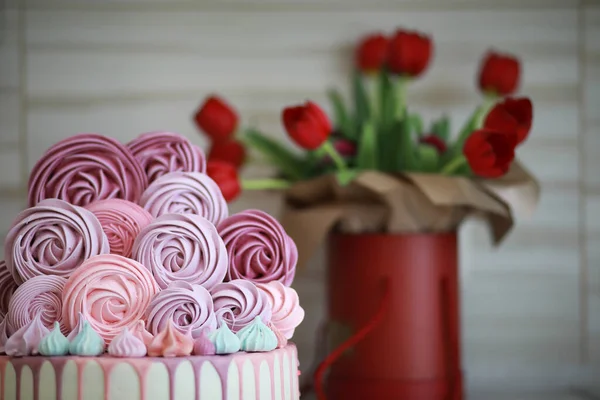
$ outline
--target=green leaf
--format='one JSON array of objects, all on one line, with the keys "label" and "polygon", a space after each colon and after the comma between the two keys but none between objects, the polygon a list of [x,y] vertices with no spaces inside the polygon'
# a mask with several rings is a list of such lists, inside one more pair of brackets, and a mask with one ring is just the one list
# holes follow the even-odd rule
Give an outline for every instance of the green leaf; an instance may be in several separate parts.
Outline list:
[{"label": "green leaf", "polygon": [[287,177],[294,180],[299,180],[305,178],[309,172],[310,165],[300,157],[295,154],[280,143],[253,129],[248,129],[245,133],[243,140],[248,146],[256,150],[261,154]]},{"label": "green leaf", "polygon": [[369,119],[370,113],[368,96],[365,88],[362,75],[357,71],[355,71],[352,77],[352,88],[354,101],[355,113],[355,125],[356,132],[360,132],[364,123]]},{"label": "green leaf", "polygon": [[390,76],[387,72],[382,72],[379,76],[380,116],[377,135],[378,163],[380,168],[385,171],[394,171],[396,166],[396,160],[397,154],[394,146],[395,140],[394,124],[398,106],[397,94]]},{"label": "green leaf", "polygon": [[436,172],[438,168],[440,159],[438,151],[434,147],[427,145],[422,144],[417,146],[418,171],[427,172]]},{"label": "green leaf", "polygon": [[408,120],[411,128],[411,132],[415,133],[416,135],[415,136],[419,137],[423,135],[423,121],[420,115],[419,115],[415,113],[412,113],[408,115]]},{"label": "green leaf", "polygon": [[443,141],[447,143],[450,137],[450,120],[448,116],[444,115],[439,119],[434,122],[431,128],[431,133],[436,136],[443,140]]},{"label": "green leaf", "polygon": [[336,89],[332,89],[328,91],[328,96],[332,104],[334,112],[335,118],[335,124],[336,128],[340,130],[343,135],[348,138],[355,140],[358,135],[345,106],[343,99],[340,93]]},{"label": "green leaf", "polygon": [[352,169],[348,169],[343,171],[338,171],[335,175],[338,182],[341,186],[346,186],[352,182],[358,175],[360,171]]},{"label": "green leaf", "polygon": [[395,124],[393,131],[395,138],[394,142],[395,142],[394,150],[396,157],[396,166],[395,171],[400,171],[413,170],[416,166],[416,161],[414,149],[414,144],[411,135],[410,125],[408,119],[403,119]]},{"label": "green leaf", "polygon": [[359,143],[357,158],[357,167],[361,169],[377,169],[377,141],[375,129],[373,123],[367,121],[363,126],[361,136]]}]

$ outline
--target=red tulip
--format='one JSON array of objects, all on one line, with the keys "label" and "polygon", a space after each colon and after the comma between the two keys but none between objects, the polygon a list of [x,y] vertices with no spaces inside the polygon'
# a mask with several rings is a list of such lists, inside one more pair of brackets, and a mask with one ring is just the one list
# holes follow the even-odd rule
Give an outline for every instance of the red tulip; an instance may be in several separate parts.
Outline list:
[{"label": "red tulip", "polygon": [[430,38],[417,32],[398,30],[392,38],[390,42],[387,64],[390,71],[396,74],[412,77],[416,77],[422,74],[429,64],[432,53],[433,44]]},{"label": "red tulip", "polygon": [[420,143],[428,145],[435,148],[438,152],[440,154],[445,153],[447,149],[447,145],[442,139],[437,136],[433,135],[428,135],[420,138],[419,141]]},{"label": "red tulip", "polygon": [[230,139],[225,141],[213,143],[210,149],[208,158],[210,162],[214,160],[227,162],[234,165],[238,168],[242,166],[246,157],[246,150],[242,143],[234,139]]},{"label": "red tulip", "polygon": [[337,139],[333,141],[333,146],[338,153],[343,157],[354,157],[357,152],[357,148],[356,143],[347,139]]},{"label": "red tulip", "polygon": [[377,71],[381,70],[385,63],[388,51],[388,40],[383,34],[373,34],[363,38],[357,47],[355,57],[357,66],[362,72],[367,73],[377,72]]},{"label": "red tulip", "polygon": [[311,101],[308,101],[303,105],[285,108],[282,113],[283,124],[290,137],[301,147],[308,150],[314,150],[320,147],[328,138],[331,132],[331,124],[327,116],[320,107]]},{"label": "red tulip", "polygon": [[487,116],[484,123],[484,127],[491,128],[501,127],[507,123],[512,124],[516,126],[517,144],[522,143],[527,137],[531,128],[533,115],[533,109],[532,102],[527,98],[507,98],[501,103],[496,104]]},{"label": "red tulip", "polygon": [[229,202],[233,201],[241,192],[241,186],[236,167],[232,164],[221,161],[208,161],[207,166],[207,173],[218,185],[226,201]]},{"label": "red tulip", "polygon": [[237,127],[238,121],[238,116],[234,109],[227,104],[224,100],[216,96],[210,96],[205,101],[195,115],[194,119],[201,130],[214,141],[219,141],[227,139],[233,135]]},{"label": "red tulip", "polygon": [[516,143],[516,135],[514,131],[510,132],[487,128],[483,128],[474,132],[469,136],[464,145],[463,152],[473,172],[477,175],[486,178],[497,178],[507,173],[514,158]]},{"label": "red tulip", "polygon": [[479,89],[485,92],[492,92],[498,95],[504,96],[509,95],[515,92],[519,83],[520,73],[520,64],[518,59],[510,55],[493,52],[489,52],[485,57],[482,62],[479,75]]}]

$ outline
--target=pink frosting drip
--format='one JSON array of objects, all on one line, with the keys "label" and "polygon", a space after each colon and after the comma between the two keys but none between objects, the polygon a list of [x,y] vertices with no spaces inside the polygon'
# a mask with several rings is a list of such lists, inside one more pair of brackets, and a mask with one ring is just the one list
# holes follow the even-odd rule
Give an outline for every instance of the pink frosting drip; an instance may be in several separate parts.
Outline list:
[{"label": "pink frosting drip", "polygon": [[37,355],[39,343],[50,331],[42,322],[41,317],[38,313],[29,323],[22,327],[10,336],[6,342],[4,349],[7,355],[15,357],[20,357],[30,355]]},{"label": "pink frosting drip", "polygon": [[82,264],[69,279],[64,287],[63,302],[63,317],[66,325],[70,330],[76,326],[80,311],[95,331],[109,344],[116,335],[125,327],[131,328],[142,318],[152,298],[159,290],[158,286],[146,268],[137,262],[121,256],[109,254],[93,257]]},{"label": "pink frosting drip", "polygon": [[120,199],[107,199],[92,203],[85,208],[90,211],[97,217],[108,239],[111,253],[127,257],[131,256],[134,240],[142,229],[152,222],[153,218],[147,211],[138,205],[129,201]]},{"label": "pink frosting drip", "polygon": [[201,285],[209,290],[222,281],[227,271],[227,256],[225,247],[213,224],[201,216],[189,214],[166,214],[156,219],[141,232],[134,244],[133,257],[151,271],[153,276],[160,288],[165,289],[173,282],[178,281]]},{"label": "pink frosting drip", "polygon": [[19,214],[7,236],[4,247],[7,268],[11,273],[18,285],[33,277],[41,275],[54,275],[67,277],[87,259],[95,255],[109,253],[109,247],[108,240],[99,221],[91,212],[58,199],[48,199],[41,202],[36,206],[29,208]]},{"label": "pink frosting drip", "polygon": [[128,328],[124,328],[113,340],[108,347],[108,354],[115,357],[144,357],[147,353],[147,348],[143,341],[138,338],[137,336],[130,332]]},{"label": "pink frosting drip", "polygon": [[287,345],[288,341],[288,340],[282,332],[271,322],[270,321],[267,325],[274,333],[277,339],[277,348],[283,348]]},{"label": "pink frosting drip", "polygon": [[121,198],[137,203],[142,193],[148,185],[146,175],[141,165],[128,148],[114,139],[95,134],[79,134],[60,141],[49,149],[36,164],[31,172],[28,185],[29,189],[28,200],[30,207],[47,198],[58,198],[80,206],[84,206],[98,200],[110,198]]},{"label": "pink frosting drip", "polygon": [[174,172],[163,176],[151,184],[143,194],[139,203],[155,217],[170,213],[181,214],[196,214],[204,217],[216,225],[228,216],[228,206],[217,184],[206,173],[194,172]]},{"label": "pink frosting drip", "polygon": [[131,328],[131,333],[139,339],[148,347],[154,338],[154,337],[146,328],[144,320],[137,320]]},{"label": "pink frosting drip", "polygon": [[194,346],[194,342],[191,335],[183,333],[176,329],[173,323],[169,322],[164,330],[155,336],[148,348],[148,355],[156,357],[182,357],[191,355]]},{"label": "pink frosting drip", "polygon": [[264,292],[265,292],[272,307],[272,322],[275,327],[284,334],[287,339],[291,339],[294,333],[295,328],[303,321],[305,313],[299,302],[299,298],[297,292],[292,288],[284,286],[281,282],[274,281],[264,284],[257,284],[257,287]]},{"label": "pink frosting drip", "polygon": [[17,288],[17,285],[12,275],[8,269],[7,269],[5,261],[1,260],[0,263],[0,319],[4,319],[4,318],[8,312],[9,303],[14,293]]},{"label": "pink frosting drip", "polygon": [[216,320],[214,312],[212,297],[208,291],[203,287],[199,285],[192,285],[182,281],[170,283],[168,288],[161,291],[154,297],[147,311],[147,326],[149,331],[155,335],[164,330],[168,323],[172,322],[175,328],[184,333],[189,331],[194,339],[199,337],[201,332],[204,328],[216,329]]},{"label": "pink frosting drip", "polygon": [[181,135],[170,132],[150,132],[142,134],[132,141],[127,145],[143,167],[150,183],[162,176],[170,172],[180,171],[191,172],[205,172],[206,166],[205,155],[201,148],[192,144],[188,139]]},{"label": "pink frosting drip", "polygon": [[240,279],[247,279],[259,283],[266,283],[277,279],[288,287],[292,283],[295,273],[296,264],[298,257],[296,245],[286,233],[280,223],[270,215],[260,210],[247,210],[231,216],[219,224],[218,229],[227,249],[229,260],[229,267],[227,275],[227,280]]},{"label": "pink frosting drip", "polygon": [[25,326],[30,324],[34,318],[39,317],[43,325],[51,330],[55,321],[60,323],[62,333],[66,334],[70,331],[65,325],[62,316],[64,308],[62,298],[64,288],[66,283],[66,279],[57,276],[49,275],[41,275],[30,279],[18,288],[15,292],[9,304],[9,311],[6,318],[8,333],[13,334]]},{"label": "pink frosting drip", "polygon": [[250,281],[239,279],[217,285],[211,292],[213,298],[215,311],[218,320],[223,320],[233,332],[237,332],[251,323],[259,315],[265,324],[271,320],[272,312],[271,305],[265,293],[257,288],[255,284]]},{"label": "pink frosting drip", "polygon": [[196,338],[194,343],[193,354],[199,356],[210,356],[216,354],[216,350],[215,346],[212,342],[208,337],[206,329],[203,329],[198,337]]}]

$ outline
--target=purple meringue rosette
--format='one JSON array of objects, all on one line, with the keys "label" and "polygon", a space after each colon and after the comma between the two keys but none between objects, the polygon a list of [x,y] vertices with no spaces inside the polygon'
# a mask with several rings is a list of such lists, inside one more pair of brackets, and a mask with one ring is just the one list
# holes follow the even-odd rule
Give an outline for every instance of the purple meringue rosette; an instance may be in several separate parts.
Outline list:
[{"label": "purple meringue rosette", "polygon": [[11,273],[7,268],[4,260],[0,260],[0,320],[4,319],[8,312],[9,302],[17,288],[18,287]]},{"label": "purple meringue rosette", "polygon": [[168,173],[177,171],[190,172],[205,172],[206,168],[206,160],[205,155],[202,149],[194,145],[185,137],[176,133],[175,132],[151,132],[142,134],[132,141],[127,145],[142,166],[147,176],[150,183]]},{"label": "purple meringue rosette", "polygon": [[30,175],[28,186],[28,202],[31,207],[48,198],[58,198],[75,205],[84,206],[98,200],[113,198],[120,198],[137,203],[148,184],[145,172],[139,162],[128,148],[114,139],[95,134],[80,134],[65,139],[52,146],[35,165]]},{"label": "purple meringue rosette", "polygon": [[147,324],[147,328],[152,334],[156,335],[165,330],[169,321],[173,322],[175,328],[182,333],[190,332],[193,338],[199,338],[204,328],[210,331],[216,329],[216,320],[213,305],[213,301],[209,292],[203,287],[199,285],[192,285],[186,282],[180,281],[170,283],[169,287],[163,290],[156,295],[151,302],[146,312]]},{"label": "purple meringue rosette", "polygon": [[46,199],[35,206],[22,211],[17,217],[6,238],[4,249],[6,266],[17,284],[21,284],[31,278],[42,275],[55,275],[68,278],[76,268],[89,258],[96,255],[109,253],[110,249],[108,240],[99,221],[90,211],[58,199]]},{"label": "purple meringue rosette", "polygon": [[222,283],[218,285],[211,290],[217,320],[225,322],[233,332],[237,332],[248,325],[252,323],[257,316],[261,317],[262,321],[266,324],[271,321],[272,313],[272,308],[267,296],[263,291],[259,290],[255,284],[250,281],[241,279],[237,279],[229,282]]},{"label": "purple meringue rosette", "polygon": [[47,329],[52,329],[55,321],[59,321],[62,334],[68,335],[69,331],[63,322],[63,300],[62,298],[66,279],[58,276],[48,275],[41,275],[30,279],[18,287],[11,299],[9,305],[9,310],[6,317],[7,325],[7,330],[10,335],[25,326],[31,323],[32,319],[39,315],[42,323]]},{"label": "purple meringue rosette", "polygon": [[228,206],[218,185],[206,174],[199,172],[175,172],[164,175],[149,186],[143,194],[139,203],[155,217],[170,213],[179,214],[193,214],[200,215],[216,225],[228,216]]},{"label": "purple meringue rosette", "polygon": [[266,283],[276,280],[289,287],[294,279],[296,265],[298,257],[297,248],[293,240],[288,236],[280,223],[270,215],[260,210],[247,210],[231,216],[218,225],[218,230],[225,244],[229,258],[229,266],[226,280],[245,279],[258,283]]},{"label": "purple meringue rosette", "polygon": [[172,283],[178,281],[184,281],[190,284],[202,285],[208,291],[223,280],[227,271],[227,255],[224,244],[213,224],[202,216],[190,214],[167,214],[158,218],[141,231],[135,241],[133,249],[133,258],[146,267],[152,274],[161,289],[165,289]]},{"label": "purple meringue rosette", "polygon": [[121,255],[125,257],[130,257],[135,239],[143,228],[150,224],[154,218],[144,209],[138,205],[129,201],[120,199],[107,199],[92,203],[85,208],[92,212],[98,219],[108,239],[111,254]]}]

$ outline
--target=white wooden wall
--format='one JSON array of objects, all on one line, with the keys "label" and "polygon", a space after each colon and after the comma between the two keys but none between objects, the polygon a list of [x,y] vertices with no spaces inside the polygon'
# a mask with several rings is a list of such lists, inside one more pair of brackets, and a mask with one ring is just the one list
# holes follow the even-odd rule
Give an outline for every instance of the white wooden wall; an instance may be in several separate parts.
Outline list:
[{"label": "white wooden wall", "polygon": [[[240,108],[244,119],[280,136],[279,108],[309,97],[325,104],[324,92],[328,85],[345,86],[353,42],[363,32],[404,26],[430,32],[435,36],[435,62],[424,78],[411,88],[409,103],[431,117],[447,110],[460,125],[479,99],[473,83],[479,57],[491,46],[521,55],[524,62],[523,92],[533,97],[536,109],[533,134],[519,156],[541,180],[544,195],[534,220],[521,222],[501,248],[492,250],[485,228],[475,221],[467,224],[462,231],[465,360],[469,385],[566,385],[593,377],[592,365],[600,365],[600,163],[600,2],[588,0],[279,0],[91,0],[83,1],[31,0],[26,4],[4,0],[0,21],[0,236],[5,234],[14,215],[24,206],[26,178],[31,167],[49,145],[76,132],[101,132],[127,141],[143,131],[166,129],[180,132],[199,144],[204,144],[189,118],[201,99],[212,90],[223,94]],[[299,276],[295,285],[309,314],[297,336],[304,370],[312,359],[313,333],[322,316],[322,257],[316,257],[310,267]],[[254,205],[277,213],[279,199],[251,193],[234,206],[238,209]]]}]

